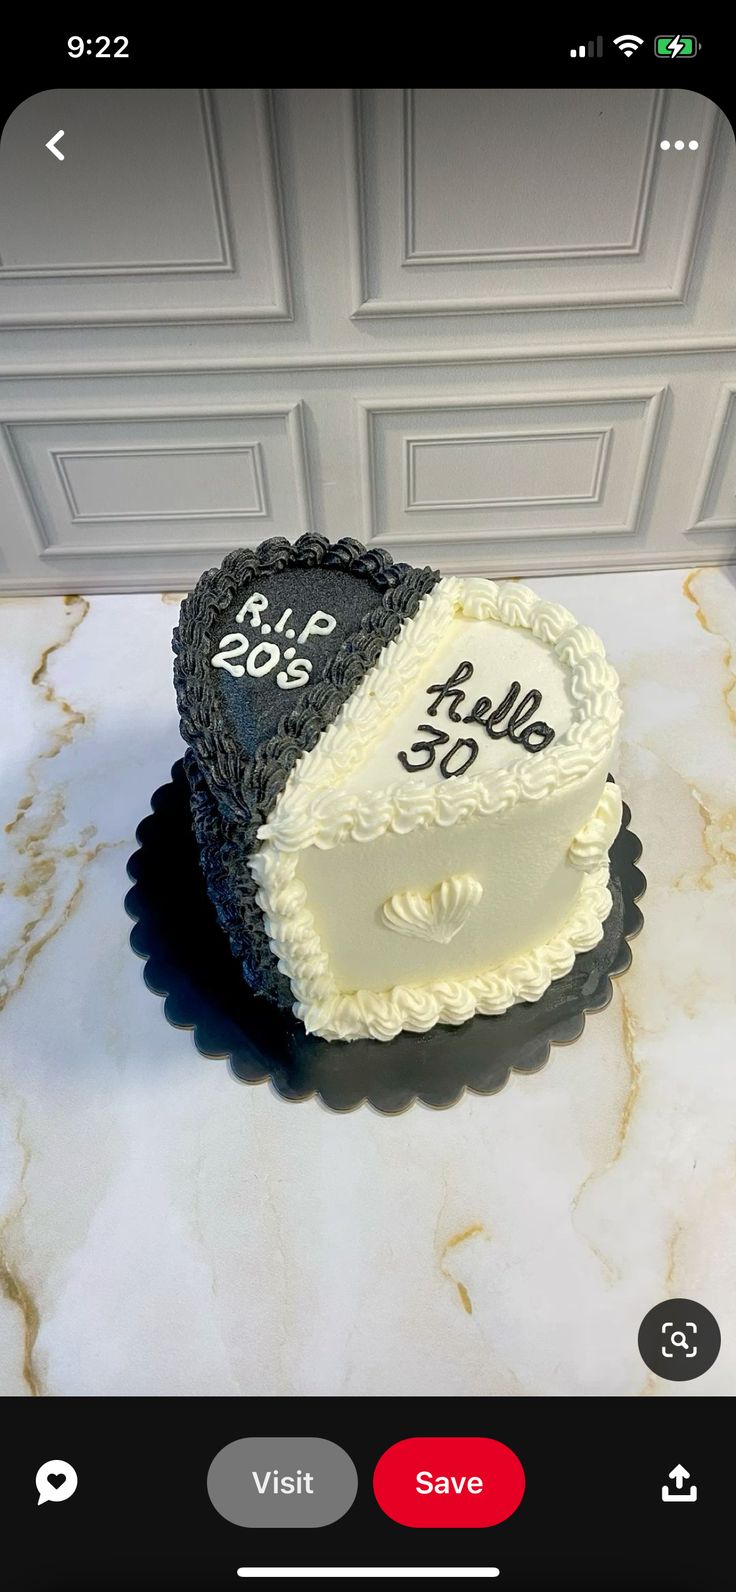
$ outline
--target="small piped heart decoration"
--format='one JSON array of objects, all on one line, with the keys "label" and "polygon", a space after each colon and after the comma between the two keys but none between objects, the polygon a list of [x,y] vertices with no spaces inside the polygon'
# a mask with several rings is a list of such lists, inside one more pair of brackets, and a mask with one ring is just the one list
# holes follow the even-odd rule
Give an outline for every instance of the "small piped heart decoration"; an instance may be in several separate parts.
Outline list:
[{"label": "small piped heart decoration", "polygon": [[461,930],[482,896],[483,888],[479,881],[469,874],[451,876],[437,884],[427,896],[416,890],[397,893],[384,902],[381,913],[385,926],[397,933],[447,945]]}]

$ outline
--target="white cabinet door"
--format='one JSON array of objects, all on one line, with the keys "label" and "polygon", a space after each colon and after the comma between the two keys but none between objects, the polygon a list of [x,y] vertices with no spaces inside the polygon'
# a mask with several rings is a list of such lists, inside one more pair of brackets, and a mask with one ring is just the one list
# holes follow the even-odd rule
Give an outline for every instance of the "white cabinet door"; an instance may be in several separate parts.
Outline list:
[{"label": "white cabinet door", "polygon": [[[9,119],[0,146],[0,590],[12,591],[184,589],[231,547],[312,529],[390,547],[395,556],[464,571],[514,574],[717,562],[733,555],[736,520],[736,159],[733,134],[721,112],[702,96],[679,90],[419,90],[53,90],[28,99]],[[59,162],[45,145],[62,128]]]}]

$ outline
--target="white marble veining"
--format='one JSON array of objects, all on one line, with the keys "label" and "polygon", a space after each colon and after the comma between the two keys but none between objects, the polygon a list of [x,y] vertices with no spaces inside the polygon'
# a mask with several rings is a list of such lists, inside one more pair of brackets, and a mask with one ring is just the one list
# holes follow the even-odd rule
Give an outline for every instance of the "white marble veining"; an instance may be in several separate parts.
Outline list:
[{"label": "white marble veining", "polygon": [[[420,1106],[392,1119],[365,1109],[340,1117],[314,1103],[286,1104],[266,1086],[237,1084],[223,1062],[201,1058],[188,1032],[170,1028],[130,949],[123,903],[135,827],[181,750],[171,679],[172,598],[147,596],[7,600],[0,604],[0,842],[0,1394],[623,1394],[659,1396],[736,1393],[736,600],[736,570],[710,569],[546,579],[533,584],[599,630],[622,679],[626,717],[616,771],[644,844],[645,927],[611,1005],[534,1077],[513,1076],[501,1094],[436,1112]],[[724,1345],[715,1367],[693,1383],[670,1384],[647,1373],[635,1344],[639,1322],[651,1305],[674,1294],[699,1298],[720,1320]]]}]

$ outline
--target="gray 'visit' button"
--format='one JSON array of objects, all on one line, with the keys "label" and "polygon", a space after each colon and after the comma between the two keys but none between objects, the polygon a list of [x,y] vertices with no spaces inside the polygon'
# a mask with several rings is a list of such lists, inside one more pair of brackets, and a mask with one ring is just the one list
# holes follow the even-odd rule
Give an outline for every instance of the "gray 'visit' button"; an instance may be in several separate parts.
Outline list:
[{"label": "gray 'visit' button", "polygon": [[226,1519],[243,1527],[324,1527],[345,1515],[355,1499],[358,1483],[357,1472],[349,1455],[332,1441],[317,1437],[271,1438],[250,1437],[233,1441],[217,1453],[208,1470],[207,1487],[212,1506]]}]

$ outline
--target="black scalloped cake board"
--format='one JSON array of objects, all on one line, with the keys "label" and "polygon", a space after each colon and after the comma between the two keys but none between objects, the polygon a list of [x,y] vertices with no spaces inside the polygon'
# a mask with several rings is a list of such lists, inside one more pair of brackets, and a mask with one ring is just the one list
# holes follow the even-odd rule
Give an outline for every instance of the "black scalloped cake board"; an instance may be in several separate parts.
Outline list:
[{"label": "black scalloped cake board", "polygon": [[135,882],[125,899],[126,912],[136,920],[130,935],[131,948],[145,960],[144,979],[151,992],[165,997],[164,1014],[172,1026],[193,1029],[196,1046],[203,1055],[226,1057],[237,1079],[253,1084],[269,1079],[281,1098],[296,1102],[317,1096],[328,1109],[345,1112],[366,1103],[385,1115],[402,1112],[417,1100],[437,1109],[452,1106],[466,1090],[485,1095],[500,1091],[511,1072],[536,1072],[547,1062],[552,1044],[570,1044],[582,1034],[586,1013],[603,1009],[612,999],[611,979],[626,971],[632,959],[628,941],[639,932],[644,918],[636,903],[647,887],[637,864],[642,844],[629,827],[631,813],[624,803],[622,826],[610,852],[613,906],[598,946],[578,955],[568,975],[552,984],[539,1002],[518,1004],[500,1016],[479,1016],[457,1027],[438,1025],[425,1034],[402,1033],[392,1041],[329,1042],[307,1034],[297,1020],[248,991],[206,891],[191,825],[187,782],[181,759],[173,766],[171,782],[157,789],[151,800],[152,814],[143,819],[136,832],[139,848],[128,861],[128,875]]}]

